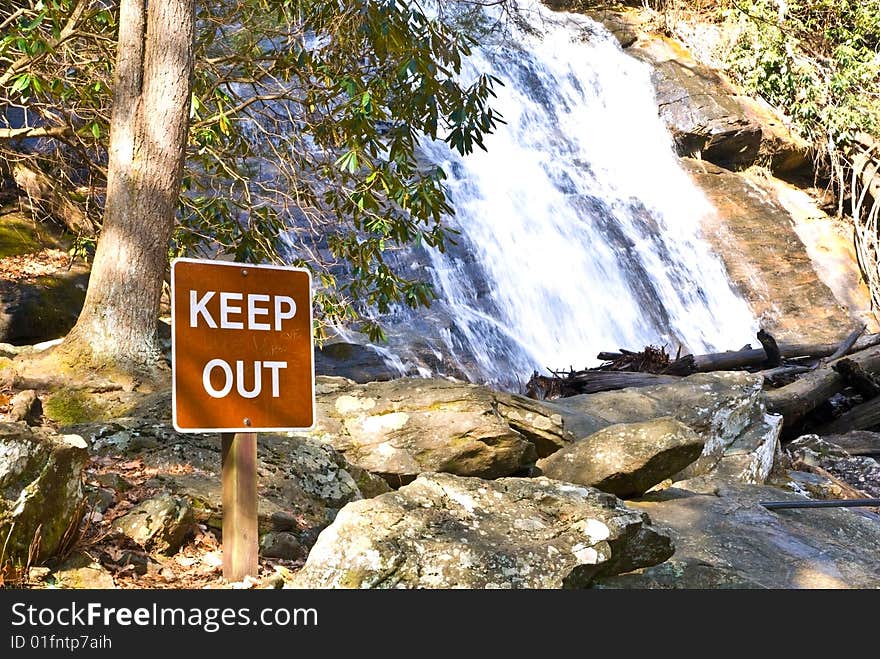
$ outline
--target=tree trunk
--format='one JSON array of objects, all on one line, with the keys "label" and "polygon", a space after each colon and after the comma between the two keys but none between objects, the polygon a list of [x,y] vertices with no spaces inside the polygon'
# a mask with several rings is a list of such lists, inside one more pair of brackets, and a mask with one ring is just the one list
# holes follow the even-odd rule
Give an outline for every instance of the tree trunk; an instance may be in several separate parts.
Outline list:
[{"label": "tree trunk", "polygon": [[106,205],[103,224],[84,307],[77,324],[65,342],[63,352],[84,364],[115,370],[154,371],[160,363],[161,354],[156,334],[157,318],[179,190],[187,136],[193,64],[194,0],[122,0],[110,140]]}]

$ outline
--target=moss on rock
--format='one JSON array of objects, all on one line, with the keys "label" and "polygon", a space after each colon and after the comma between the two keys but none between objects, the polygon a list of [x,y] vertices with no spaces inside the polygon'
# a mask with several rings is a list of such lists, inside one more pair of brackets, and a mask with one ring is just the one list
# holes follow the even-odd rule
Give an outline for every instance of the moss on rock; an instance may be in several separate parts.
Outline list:
[{"label": "moss on rock", "polygon": [[93,398],[81,390],[60,390],[50,395],[44,403],[44,415],[62,425],[69,425],[99,420],[103,411]]}]

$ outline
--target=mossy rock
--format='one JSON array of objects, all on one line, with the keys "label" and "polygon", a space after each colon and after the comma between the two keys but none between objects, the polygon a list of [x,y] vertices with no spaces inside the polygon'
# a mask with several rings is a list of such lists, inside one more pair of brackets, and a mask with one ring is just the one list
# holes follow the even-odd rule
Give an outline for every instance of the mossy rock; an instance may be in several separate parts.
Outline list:
[{"label": "mossy rock", "polygon": [[10,212],[5,214],[0,214],[0,258],[22,255],[32,253],[44,248],[63,248],[63,242],[60,236],[56,236],[45,227],[37,225],[19,212]]},{"label": "mossy rock", "polygon": [[45,416],[54,421],[64,426],[95,421],[100,419],[103,415],[104,411],[94,398],[90,397],[86,392],[79,390],[70,390],[64,389],[51,394],[45,401],[43,405]]},{"label": "mossy rock", "polygon": [[69,529],[78,524],[82,511],[81,502],[83,498],[82,471],[88,459],[87,445],[81,437],[73,435],[57,435],[29,428],[25,423],[0,423],[0,444],[4,449],[0,454],[0,537],[4,538],[3,558],[13,563],[25,561],[36,536],[40,539],[35,558],[37,563],[57,554]]}]

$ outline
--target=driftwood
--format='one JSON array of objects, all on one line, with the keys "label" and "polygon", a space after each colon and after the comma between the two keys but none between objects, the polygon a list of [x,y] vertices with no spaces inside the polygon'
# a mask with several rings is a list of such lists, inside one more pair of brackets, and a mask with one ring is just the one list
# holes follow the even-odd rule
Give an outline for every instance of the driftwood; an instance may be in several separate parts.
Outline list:
[{"label": "driftwood", "polygon": [[854,346],[866,329],[867,325],[863,323],[862,325],[845,338],[836,351],[826,359],[829,361],[833,361],[847,354]]},{"label": "driftwood", "polygon": [[[749,348],[735,351],[697,355],[687,355],[671,363],[666,372],[678,375],[686,375],[698,372],[708,372],[718,370],[735,370],[765,365],[767,361],[767,354],[763,348]],[[798,344],[778,343],[779,353],[783,359],[798,359],[805,358],[816,359],[829,358],[838,352],[843,345],[845,349],[840,356],[880,345],[880,333],[864,336],[846,347],[849,336],[843,343],[829,344]]]},{"label": "driftwood", "polygon": [[880,425],[880,398],[873,398],[867,402],[857,405],[834,420],[816,429],[818,435],[840,434],[856,430],[865,430]]},{"label": "driftwood", "polygon": [[[816,369],[790,384],[765,393],[768,411],[783,415],[785,424],[789,426],[802,420],[804,416],[844,388],[846,382],[843,376],[834,369],[836,362],[832,362],[827,366]],[[880,349],[876,346],[850,355],[850,359],[866,372],[880,372]]]},{"label": "driftwood", "polygon": [[680,378],[675,376],[636,372],[620,371],[586,370],[571,372],[563,376],[550,377],[534,374],[527,385],[527,395],[533,398],[548,399],[583,394],[590,394],[632,387],[641,387],[678,382]]},{"label": "driftwood", "polygon": [[836,362],[833,367],[844,379],[847,384],[855,389],[858,394],[866,401],[876,397],[880,394],[880,381],[874,376],[866,371],[856,362],[848,358],[843,358]]},{"label": "driftwood", "polygon": [[843,434],[835,434],[822,436],[824,439],[840,447],[852,456],[876,456],[880,455],[880,433],[865,431],[850,431]]},{"label": "driftwood", "polygon": [[828,344],[798,344],[778,342],[763,329],[757,334],[762,348],[745,347],[736,351],[670,358],[663,347],[648,346],[641,352],[626,350],[600,352],[598,356],[606,362],[600,367],[545,376],[535,373],[529,383],[527,393],[534,398],[553,398],[677,382],[681,377],[700,372],[746,370],[763,375],[765,386],[764,398],[769,412],[783,415],[786,429],[800,430],[805,417],[844,390],[858,394],[863,402],[832,421],[811,416],[813,425],[825,423],[818,428],[811,428],[821,434],[838,433],[880,426],[880,333],[864,335],[865,326],[861,325],[840,342]]},{"label": "driftwood", "polygon": [[763,329],[757,332],[757,337],[766,355],[765,365],[771,368],[780,366],[782,362],[782,358],[780,350],[774,337]]}]

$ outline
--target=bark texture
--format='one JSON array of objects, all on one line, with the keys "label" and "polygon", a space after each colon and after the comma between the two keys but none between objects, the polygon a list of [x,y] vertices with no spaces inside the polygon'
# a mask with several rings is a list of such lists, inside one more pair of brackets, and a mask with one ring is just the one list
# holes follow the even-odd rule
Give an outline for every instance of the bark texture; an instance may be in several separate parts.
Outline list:
[{"label": "bark texture", "polygon": [[179,190],[187,136],[193,64],[194,4],[191,0],[122,0],[110,143],[106,207],[102,232],[98,243],[88,293],[78,322],[65,343],[65,352],[91,365],[151,371],[157,365],[160,353],[156,335],[157,318]]}]

